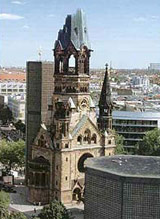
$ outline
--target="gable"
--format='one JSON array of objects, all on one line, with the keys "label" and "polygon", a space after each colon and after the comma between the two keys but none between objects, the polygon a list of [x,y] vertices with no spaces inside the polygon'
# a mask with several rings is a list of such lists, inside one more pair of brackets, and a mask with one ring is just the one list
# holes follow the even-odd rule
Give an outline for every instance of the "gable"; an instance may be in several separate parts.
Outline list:
[{"label": "gable", "polygon": [[84,115],[83,115],[81,119],[77,124],[73,130],[71,134],[74,139],[75,136],[79,136],[77,135],[84,133],[85,130],[88,129],[93,130],[91,131],[100,136],[101,134],[97,126],[92,122],[88,116]]},{"label": "gable", "polygon": [[47,130],[44,125],[41,125],[41,127],[33,143],[33,145],[35,145],[40,147],[53,149],[53,144],[50,136]]}]

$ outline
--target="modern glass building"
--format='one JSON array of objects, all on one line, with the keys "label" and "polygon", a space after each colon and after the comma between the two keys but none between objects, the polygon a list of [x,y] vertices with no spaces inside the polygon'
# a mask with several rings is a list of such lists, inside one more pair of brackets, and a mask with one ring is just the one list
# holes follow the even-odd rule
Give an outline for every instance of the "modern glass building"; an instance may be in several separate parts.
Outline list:
[{"label": "modern glass building", "polygon": [[154,129],[155,128],[159,128],[160,126],[160,112],[141,112],[121,111],[113,111],[113,129],[115,129],[117,133],[123,136],[124,138],[124,147],[128,149],[129,151],[132,147],[133,149],[137,143],[142,140],[145,133],[146,132]]}]

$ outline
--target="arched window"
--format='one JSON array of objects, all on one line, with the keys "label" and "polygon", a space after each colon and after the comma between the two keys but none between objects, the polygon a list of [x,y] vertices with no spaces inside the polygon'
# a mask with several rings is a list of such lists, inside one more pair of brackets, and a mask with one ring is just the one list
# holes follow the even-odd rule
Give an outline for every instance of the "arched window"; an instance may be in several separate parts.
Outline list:
[{"label": "arched window", "polygon": [[84,142],[90,144],[91,142],[91,131],[88,129],[86,129],[84,133]]},{"label": "arched window", "polygon": [[81,145],[82,143],[82,136],[78,136],[77,139],[77,143]]},{"label": "arched window", "polygon": [[97,135],[95,134],[93,134],[91,139],[92,143],[96,144],[97,142]]},{"label": "arched window", "polygon": [[68,148],[69,147],[68,144],[65,144],[65,148]]},{"label": "arched window", "polygon": [[59,67],[60,65],[60,73],[63,73],[63,61],[61,59],[60,63]]},{"label": "arched window", "polygon": [[69,59],[69,67],[75,67],[75,59],[73,55],[71,55]]},{"label": "arched window", "polygon": [[42,136],[41,134],[40,139],[38,139],[38,144],[40,147],[44,147],[46,144],[46,142],[43,135]]},{"label": "arched window", "polygon": [[78,187],[74,189],[72,195],[72,199],[73,201],[77,201],[81,200],[81,192],[80,187],[79,189]]},{"label": "arched window", "polygon": [[76,61],[75,57],[72,55],[69,57],[68,65],[69,67],[69,72],[71,73],[75,73]]}]

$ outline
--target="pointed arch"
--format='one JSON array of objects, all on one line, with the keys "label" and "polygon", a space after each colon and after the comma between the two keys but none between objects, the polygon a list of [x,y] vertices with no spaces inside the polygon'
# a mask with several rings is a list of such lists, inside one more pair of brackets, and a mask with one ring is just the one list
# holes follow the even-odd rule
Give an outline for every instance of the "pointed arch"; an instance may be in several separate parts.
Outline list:
[{"label": "pointed arch", "polygon": [[91,142],[91,131],[88,129],[86,129],[84,133],[84,142],[90,144]]},{"label": "pointed arch", "polygon": [[92,135],[91,142],[95,144],[97,143],[97,135],[95,133]]}]

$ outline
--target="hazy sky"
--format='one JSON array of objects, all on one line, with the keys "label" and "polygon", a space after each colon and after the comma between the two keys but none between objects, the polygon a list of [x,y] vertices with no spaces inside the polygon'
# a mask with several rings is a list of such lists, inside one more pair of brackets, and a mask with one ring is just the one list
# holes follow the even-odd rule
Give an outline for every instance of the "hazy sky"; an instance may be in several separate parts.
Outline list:
[{"label": "hazy sky", "polygon": [[71,14],[76,12],[77,8],[83,9],[86,14],[90,41],[94,51],[91,57],[91,67],[96,68],[103,68],[106,62],[112,61],[114,68],[146,68],[150,62],[160,62],[160,0],[0,0],[0,65],[5,66],[25,66],[26,60],[38,60],[38,49],[42,46],[42,60],[53,60],[52,50],[57,36],[58,30],[63,26],[66,15]]}]

